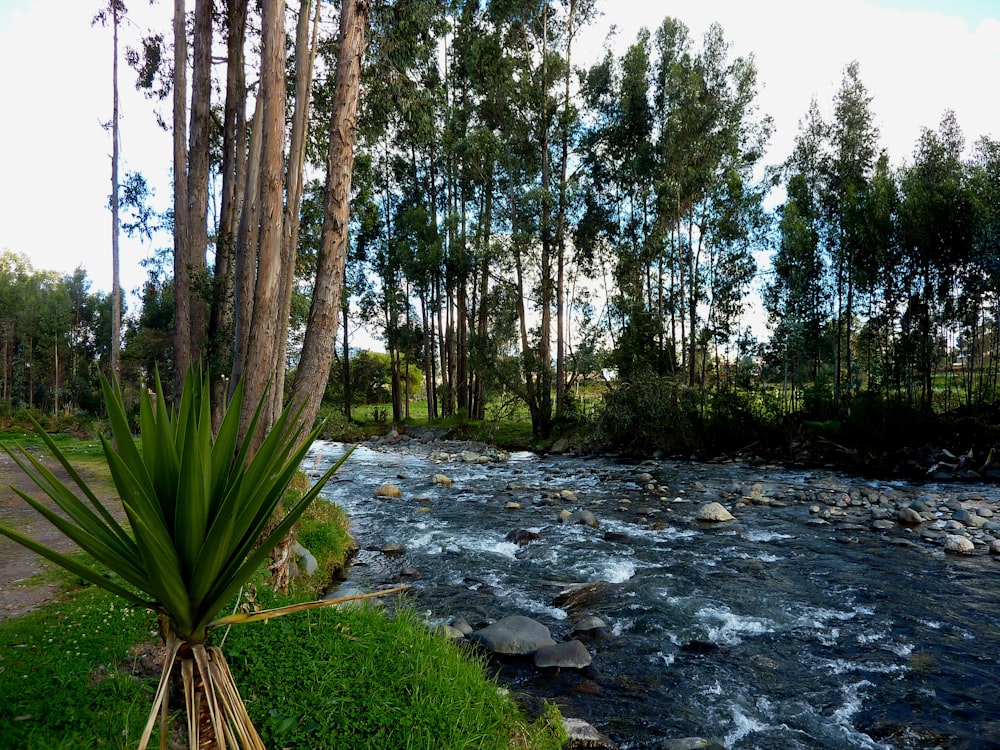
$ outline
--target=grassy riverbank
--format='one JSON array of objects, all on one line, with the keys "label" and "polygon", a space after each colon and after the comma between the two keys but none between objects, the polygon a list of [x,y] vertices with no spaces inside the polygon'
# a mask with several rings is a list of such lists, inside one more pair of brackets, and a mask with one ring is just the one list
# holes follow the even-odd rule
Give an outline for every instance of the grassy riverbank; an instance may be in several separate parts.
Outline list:
[{"label": "grassy riverbank", "polygon": [[[430,631],[402,599],[389,608],[375,605],[326,608],[233,628],[225,636],[225,651],[251,716],[268,747],[340,750],[410,748],[475,748],[503,750],[553,750],[561,746],[564,734],[555,708],[533,723],[526,719],[511,696],[489,677],[484,661]],[[152,613],[125,607],[120,600],[61,571],[41,574],[57,582],[62,593],[35,611],[0,622],[0,731],[3,747],[43,750],[135,747],[148,713],[159,675],[156,623]],[[300,538],[318,558],[321,570],[310,579],[296,579],[286,595],[268,587],[263,570],[234,606],[268,608],[312,599],[336,567],[342,564],[351,542],[342,510],[318,502],[301,521]]]}]

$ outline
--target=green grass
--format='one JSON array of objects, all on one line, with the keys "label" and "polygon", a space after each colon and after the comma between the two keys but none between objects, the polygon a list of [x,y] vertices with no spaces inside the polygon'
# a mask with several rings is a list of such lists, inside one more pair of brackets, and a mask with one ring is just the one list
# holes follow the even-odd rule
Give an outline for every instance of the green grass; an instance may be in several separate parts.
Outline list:
[{"label": "green grass", "polygon": [[[561,740],[552,712],[533,726],[525,721],[507,693],[485,675],[483,663],[427,629],[407,607],[390,616],[377,606],[351,606],[339,609],[324,609],[277,619],[257,627],[233,628],[224,647],[232,672],[267,747],[351,750],[482,748],[558,748]],[[261,590],[259,602],[265,607],[283,604],[283,598]]]},{"label": "green grass", "polygon": [[[392,614],[377,605],[315,610],[233,628],[225,635],[224,650],[252,718],[267,747],[310,750],[478,749],[556,750],[565,738],[555,707],[530,724],[510,696],[488,677],[482,659],[429,631],[405,603]],[[31,750],[134,748],[148,715],[159,674],[139,673],[133,646],[157,641],[155,619],[150,612],[128,608],[113,596],[59,571],[68,592],[39,610],[0,623],[0,736],[3,747]],[[341,508],[317,502],[302,519],[299,538],[325,566],[341,560],[350,540]],[[263,570],[245,596],[263,609],[313,599],[318,578],[295,582],[290,593],[280,594],[267,587]]]},{"label": "green grass", "polygon": [[5,747],[33,750],[53,750],[57,748],[134,748],[151,705],[154,685],[147,679],[137,679],[130,674],[129,647],[148,639],[156,621],[150,613],[127,608],[107,593],[90,586],[57,603],[0,624],[0,733]]}]

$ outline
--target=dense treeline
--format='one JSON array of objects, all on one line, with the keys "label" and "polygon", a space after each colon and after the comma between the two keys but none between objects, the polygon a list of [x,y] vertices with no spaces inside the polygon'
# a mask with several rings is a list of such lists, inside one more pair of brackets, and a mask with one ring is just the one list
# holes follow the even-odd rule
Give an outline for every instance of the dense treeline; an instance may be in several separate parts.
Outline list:
[{"label": "dense treeline", "polygon": [[[621,56],[609,51],[595,64],[580,67],[579,31],[596,20],[593,0],[494,0],[486,3],[403,0],[372,5],[361,85],[347,261],[330,398],[355,404],[349,353],[359,324],[376,331],[387,352],[392,419],[405,419],[409,402],[422,390],[429,418],[484,417],[491,398],[513,394],[527,406],[537,439],[578,414],[571,393],[579,380],[606,378],[611,392],[601,426],[608,438],[656,444],[665,428],[679,444],[729,439],[751,421],[777,424],[790,414],[822,419],[847,417],[859,397],[928,411],[996,403],[1000,356],[1000,143],[985,137],[968,149],[953,113],[924,132],[908,157],[884,152],[858,64],[848,64],[828,117],[816,101],[801,122],[793,153],[780,165],[764,164],[772,123],[757,107],[758,77],[752,56],[735,55],[718,25],[697,40],[678,18],[641,32]],[[309,124],[300,156],[307,166],[294,200],[286,188],[286,212],[302,198],[281,242],[294,245],[295,276],[280,283],[290,290],[288,350],[278,354],[294,378],[326,224],[323,180],[338,50],[335,19],[305,3],[289,11],[288,87],[308,85],[286,103],[285,127],[294,138],[305,100]],[[136,379],[171,366],[175,277],[162,265],[145,289],[141,308],[127,324],[124,358]],[[225,118],[208,116],[209,193],[225,196],[226,154],[253,155],[256,117]],[[238,235],[232,216],[210,218],[206,243],[218,260],[184,281],[186,298],[203,294],[214,315],[241,295],[219,294],[219,260]],[[29,355],[50,370],[55,359],[39,338],[5,349],[5,362]],[[758,293],[774,335],[756,342],[747,321]],[[20,383],[11,364],[7,403],[35,404],[37,395]],[[150,58],[168,59],[162,34],[136,60],[153,86]],[[207,337],[218,371],[238,373],[229,352]],[[256,83],[230,77],[224,83],[244,87],[243,114],[258,94]],[[261,21],[251,8],[239,31],[252,43]],[[217,17],[215,34],[232,45],[232,27]],[[65,369],[48,377],[57,393],[69,375]],[[67,356],[80,336],[62,329]],[[316,75],[296,76],[307,53]],[[104,363],[98,346],[89,361]],[[655,413],[658,425],[639,429]]]}]

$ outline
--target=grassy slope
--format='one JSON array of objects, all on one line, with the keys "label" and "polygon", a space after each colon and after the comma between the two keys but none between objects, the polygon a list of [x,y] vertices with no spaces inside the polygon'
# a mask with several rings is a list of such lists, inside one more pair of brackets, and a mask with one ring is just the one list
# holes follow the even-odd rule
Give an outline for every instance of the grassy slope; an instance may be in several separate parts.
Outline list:
[{"label": "grassy slope", "polygon": [[[529,725],[509,695],[488,678],[480,660],[431,632],[404,606],[393,617],[374,606],[316,610],[230,630],[223,645],[250,712],[268,747],[321,749],[464,748],[520,748],[538,750],[559,747],[563,738],[556,710]],[[38,611],[0,623],[0,747],[48,750],[67,748],[134,748],[145,722],[159,673],[144,667],[135,646],[156,642],[156,624],[152,613],[125,608],[110,595],[59,572],[68,592]],[[341,563],[350,542],[343,512],[320,503],[302,522],[301,537],[327,569]],[[275,594],[259,579],[250,598],[259,606],[267,607],[311,599],[327,575],[321,572],[286,595]]]}]

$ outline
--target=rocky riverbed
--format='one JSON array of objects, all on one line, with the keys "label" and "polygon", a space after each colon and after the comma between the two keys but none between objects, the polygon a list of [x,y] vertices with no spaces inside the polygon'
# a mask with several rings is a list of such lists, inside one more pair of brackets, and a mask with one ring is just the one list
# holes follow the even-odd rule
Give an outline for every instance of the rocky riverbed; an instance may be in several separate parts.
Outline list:
[{"label": "rocky riverbed", "polygon": [[[560,703],[565,715],[586,717],[609,747],[841,748],[989,747],[1000,731],[989,715],[1000,713],[993,683],[1000,645],[1000,586],[996,582],[998,490],[992,484],[920,483],[853,477],[830,470],[799,470],[753,462],[620,461],[613,457],[509,455],[480,444],[448,441],[427,433],[388,436],[358,449],[331,488],[330,497],[348,506],[362,549],[347,586],[370,587],[406,580],[429,622],[461,640],[492,650],[494,626],[521,623],[541,639],[526,653],[493,656],[504,681],[520,693]],[[340,449],[319,446],[317,464]]]}]

